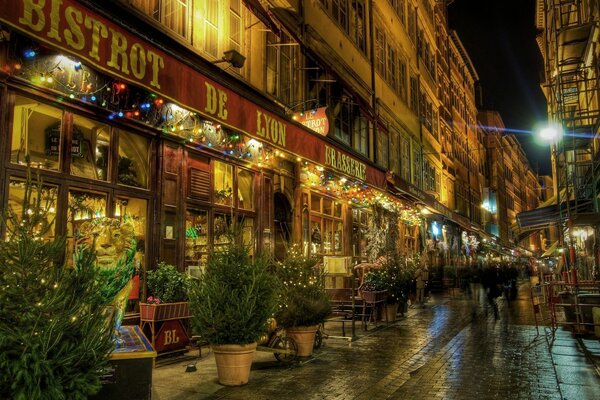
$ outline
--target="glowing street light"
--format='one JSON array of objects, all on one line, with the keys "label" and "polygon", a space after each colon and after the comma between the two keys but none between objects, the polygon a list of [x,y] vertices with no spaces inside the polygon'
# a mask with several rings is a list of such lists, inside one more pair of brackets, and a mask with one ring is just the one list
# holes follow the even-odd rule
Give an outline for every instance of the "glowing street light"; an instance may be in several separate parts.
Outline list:
[{"label": "glowing street light", "polygon": [[538,130],[538,136],[543,140],[547,142],[554,143],[558,141],[562,136],[562,127],[558,124],[550,124]]}]

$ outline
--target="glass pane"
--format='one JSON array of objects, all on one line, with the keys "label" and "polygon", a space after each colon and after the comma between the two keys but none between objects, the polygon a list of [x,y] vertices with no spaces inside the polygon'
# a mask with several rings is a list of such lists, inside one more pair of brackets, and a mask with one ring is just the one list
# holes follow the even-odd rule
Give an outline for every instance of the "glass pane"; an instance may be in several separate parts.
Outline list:
[{"label": "glass pane", "polygon": [[33,166],[51,170],[59,170],[59,165],[61,142],[61,129],[62,111],[58,109],[18,95],[15,102],[13,117],[11,155],[11,162],[23,165],[26,164],[26,155],[29,155]]},{"label": "glass pane", "polygon": [[338,221],[339,222],[334,222],[333,235],[333,245],[334,253],[336,254],[340,254],[342,253],[343,245],[343,227],[342,223]]},{"label": "glass pane", "polygon": [[239,208],[251,210],[254,209],[254,174],[251,172],[246,170],[240,169],[237,176],[238,180],[238,204]]},{"label": "glass pane", "polygon": [[205,264],[208,250],[208,212],[200,210],[188,210],[186,213],[186,229],[185,233],[186,241],[186,245],[185,258],[186,266],[191,265],[201,265]]},{"label": "glass pane", "polygon": [[218,251],[223,247],[221,246],[230,242],[231,215],[227,214],[215,214],[213,222],[214,249]]},{"label": "glass pane", "polygon": [[254,240],[254,219],[245,216],[240,218],[239,223],[241,227],[242,233],[242,240],[244,245],[248,248],[251,255],[254,255],[254,247],[255,249]]},{"label": "glass pane", "polygon": [[312,216],[311,219],[310,254],[316,254],[321,253],[322,236],[321,223],[321,218],[316,217]]},{"label": "glass pane", "polygon": [[342,218],[342,204],[338,202],[334,202],[334,217]]},{"label": "glass pane", "polygon": [[321,207],[320,203],[321,197],[318,196],[311,193],[311,211],[321,212]]},{"label": "glass pane", "polygon": [[110,142],[110,137],[109,126],[80,116],[75,115],[73,119],[73,136],[71,150],[72,154],[71,169],[71,174],[78,176],[104,181],[108,180],[108,162]]},{"label": "glass pane", "polygon": [[134,232],[134,237],[136,241],[136,261],[140,267],[145,265],[145,244],[147,228],[147,200],[131,197],[119,195],[115,197],[115,207],[113,211],[115,216],[123,221],[127,221],[133,224]]},{"label": "glass pane", "polygon": [[119,130],[119,150],[118,171],[117,182],[125,185],[143,188],[148,188],[149,157],[149,140],[141,136],[124,131]]},{"label": "glass pane", "polygon": [[[84,222],[99,218],[106,216],[106,194],[96,193],[78,190],[70,190],[69,193],[67,222],[67,234],[69,249],[69,254],[74,254],[74,249],[75,241],[81,240],[80,228]],[[72,265],[73,260],[70,256],[68,260],[69,265]]]},{"label": "glass pane", "polygon": [[333,254],[333,221],[328,219],[324,219],[324,226],[322,238],[323,240],[323,254]]},{"label": "glass pane", "polygon": [[334,214],[333,213],[333,210],[332,205],[333,207],[333,202],[331,199],[327,198],[323,198],[323,214],[330,215]]},{"label": "glass pane", "polygon": [[[55,230],[54,220],[56,216],[57,187],[44,185],[41,189],[41,209],[47,211],[46,222],[51,224],[46,232],[39,232],[44,240],[50,240],[54,238]],[[27,215],[33,215],[34,210],[30,208],[27,210],[23,210],[23,205],[26,186],[24,180],[14,179],[10,179],[8,195],[8,206],[15,214],[20,221],[25,211]],[[36,201],[38,193],[36,189],[32,189],[32,202]],[[11,233],[7,232],[7,240],[10,240],[9,234]],[[12,223],[7,221],[7,225]]]},{"label": "glass pane", "polygon": [[216,204],[232,205],[233,170],[233,166],[222,162],[214,161],[214,200]]}]

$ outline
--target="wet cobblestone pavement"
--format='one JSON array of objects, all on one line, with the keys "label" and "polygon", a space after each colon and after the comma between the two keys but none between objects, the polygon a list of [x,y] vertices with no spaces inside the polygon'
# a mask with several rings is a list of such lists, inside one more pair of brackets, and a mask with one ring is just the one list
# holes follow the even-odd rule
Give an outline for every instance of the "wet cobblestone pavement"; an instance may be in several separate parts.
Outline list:
[{"label": "wet cobblestone pavement", "polygon": [[198,372],[184,373],[188,360],[157,368],[154,372],[153,400],[196,399],[336,399],[376,400],[381,399],[537,399],[600,400],[600,379],[593,362],[600,354],[600,343],[596,339],[577,340],[567,331],[557,330],[550,348],[548,344],[551,337],[544,334],[543,328],[537,336],[527,287],[523,284],[517,300],[509,303],[499,298],[500,318],[495,320],[492,312],[487,313],[481,299],[474,301],[465,295],[432,297],[426,307],[410,309],[407,317],[393,324],[380,323],[378,328],[371,327],[365,332],[357,325],[359,339],[351,343],[337,339],[327,339],[313,359],[291,366],[278,364],[270,353],[256,353],[249,384],[243,387],[229,388],[217,384],[215,362],[205,349],[197,365]]}]

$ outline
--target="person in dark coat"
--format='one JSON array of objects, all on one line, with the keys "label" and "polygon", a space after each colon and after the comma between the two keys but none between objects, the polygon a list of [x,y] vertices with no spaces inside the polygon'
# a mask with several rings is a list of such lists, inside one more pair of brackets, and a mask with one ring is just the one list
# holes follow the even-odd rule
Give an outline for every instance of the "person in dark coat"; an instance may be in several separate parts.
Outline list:
[{"label": "person in dark coat", "polygon": [[495,319],[498,319],[499,317],[498,307],[496,302],[496,298],[500,296],[501,292],[498,286],[500,282],[498,269],[495,265],[484,269],[482,274],[481,281],[486,293],[487,303],[493,310]]}]

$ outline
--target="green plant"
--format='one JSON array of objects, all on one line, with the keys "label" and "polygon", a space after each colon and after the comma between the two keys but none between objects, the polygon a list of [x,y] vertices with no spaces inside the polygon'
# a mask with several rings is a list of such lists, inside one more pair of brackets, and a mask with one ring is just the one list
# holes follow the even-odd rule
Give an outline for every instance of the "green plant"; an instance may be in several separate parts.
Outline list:
[{"label": "green plant", "polygon": [[188,295],[187,291],[188,287],[188,279],[186,275],[178,271],[175,266],[160,261],[157,268],[147,272],[147,284],[149,293],[154,299],[159,298],[161,303],[168,303],[186,301],[188,300]]},{"label": "green plant", "polygon": [[10,207],[1,222],[6,226],[8,240],[0,240],[0,340],[0,399],[86,399],[101,388],[101,377],[108,366],[108,356],[114,348],[112,319],[108,317],[101,293],[106,294],[104,281],[95,265],[95,255],[92,248],[77,247],[72,269],[64,264],[66,241],[64,237],[47,238],[53,222],[48,220],[47,209],[55,204],[54,199],[46,196],[48,191],[38,180],[37,184],[32,183],[29,170],[21,212]]},{"label": "green plant", "polygon": [[388,291],[388,295],[387,299],[388,303],[396,303],[405,301],[410,290],[411,283],[414,277],[416,269],[416,265],[408,260],[407,259],[403,259],[396,255],[386,259],[383,270],[384,272],[385,286]]},{"label": "green plant", "polygon": [[457,276],[457,267],[453,265],[447,265],[443,267],[443,273],[444,278],[449,279],[455,279]]},{"label": "green plant", "polygon": [[275,315],[277,321],[282,327],[312,326],[323,322],[331,312],[330,302],[324,288],[325,275],[323,269],[318,266],[318,259],[303,256],[297,251],[291,250],[287,258],[276,266],[276,274],[282,287],[279,293],[279,307]]},{"label": "green plant", "polygon": [[256,341],[267,332],[267,321],[275,310],[276,281],[274,276],[268,272],[268,263],[262,256],[252,260],[248,249],[238,240],[233,240],[228,244],[223,246],[221,251],[215,251],[209,256],[206,268],[200,280],[191,284],[190,297],[190,306],[193,315],[192,322],[195,330],[211,344],[248,344]]},{"label": "green plant", "polygon": [[362,288],[363,291],[378,291],[387,290],[388,285],[386,281],[386,274],[384,269],[374,269],[365,273]]}]

